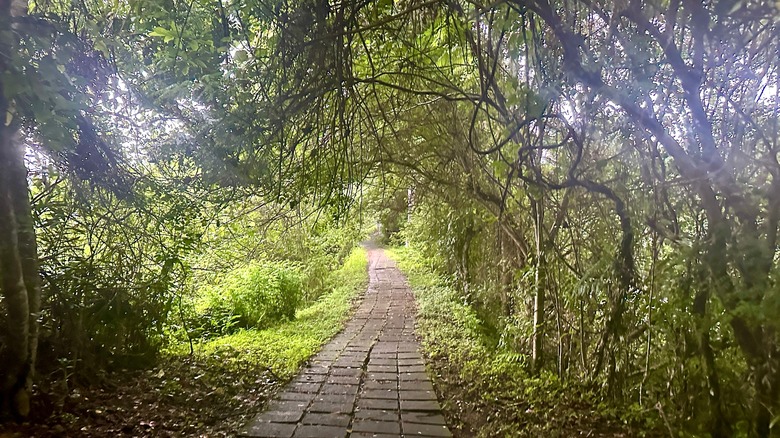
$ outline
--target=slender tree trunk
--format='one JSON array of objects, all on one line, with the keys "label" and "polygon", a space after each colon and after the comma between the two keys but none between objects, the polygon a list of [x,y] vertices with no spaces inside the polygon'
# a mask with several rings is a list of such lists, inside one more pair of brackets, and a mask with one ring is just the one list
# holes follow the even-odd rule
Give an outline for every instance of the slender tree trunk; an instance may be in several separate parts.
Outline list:
[{"label": "slender tree trunk", "polygon": [[564,343],[567,337],[563,332],[562,317],[561,312],[559,288],[557,287],[559,279],[554,279],[550,282],[551,286],[552,298],[555,308],[555,316],[558,344],[557,353],[558,377],[563,378],[565,369],[564,356]]},{"label": "slender tree trunk", "polygon": [[[14,119],[5,84],[0,81],[0,273],[2,294],[6,303],[8,339],[2,354],[2,411],[9,411],[17,417],[26,417],[29,413],[29,401],[37,344],[37,320],[40,303],[40,283],[35,235],[27,183],[27,174],[24,162],[24,148],[17,139],[18,122]],[[23,2],[14,6],[10,0],[0,0],[0,73],[10,72],[8,54],[15,53],[17,35],[12,26],[11,15],[26,12]]]},{"label": "slender tree trunk", "polygon": [[501,263],[500,283],[501,291],[501,300],[502,316],[506,318],[511,317],[513,312],[512,295],[513,274],[510,265],[511,256],[508,252],[508,245],[506,240],[505,233],[499,224],[497,224],[496,231],[499,243],[499,251]]},{"label": "slender tree trunk", "polygon": [[[410,187],[407,190],[407,217],[406,219],[408,224],[412,219],[412,217],[415,205],[414,188]],[[405,242],[405,246],[409,247],[410,243],[408,236],[407,237]]]},{"label": "slender tree trunk", "polygon": [[[11,181],[13,177],[10,165],[12,161],[14,134],[13,129],[4,123],[0,128],[0,276],[3,280],[0,284],[7,309],[8,344],[3,352],[3,409],[10,409],[15,415],[26,416],[29,411],[27,388],[31,368],[30,357],[30,306],[25,282],[19,245],[19,231],[18,222],[14,213]],[[6,114],[8,106],[4,96],[0,93],[0,114]]]},{"label": "slender tree trunk", "polygon": [[532,200],[532,211],[534,215],[535,227],[536,255],[535,284],[535,293],[533,309],[533,321],[532,366],[534,374],[539,373],[543,365],[544,360],[543,349],[543,342],[544,338],[546,317],[545,310],[546,301],[545,266],[545,258],[543,240],[543,205],[538,201]]},{"label": "slender tree trunk", "polygon": [[658,235],[654,233],[652,240],[652,248],[651,252],[652,256],[650,271],[648,304],[647,321],[647,331],[645,353],[645,361],[643,375],[639,389],[639,404],[642,405],[644,400],[644,389],[650,373],[650,368],[653,327],[653,311],[656,282],[656,270],[659,254],[660,239]]},{"label": "slender tree trunk", "polygon": [[471,243],[475,235],[471,219],[469,219],[469,224],[463,232],[463,240],[461,244],[456,246],[460,248],[456,251],[457,257],[456,263],[462,286],[464,296],[471,300],[471,275],[469,258]]},{"label": "slender tree trunk", "polygon": [[26,384],[27,390],[31,390],[37,354],[41,293],[41,282],[35,226],[31,205],[27,176],[27,171],[24,161],[25,150],[24,145],[14,136],[11,143],[12,155],[8,167],[10,179],[8,186],[17,227],[17,244],[23,279],[26,288],[28,304],[29,319],[29,336],[28,349],[30,368]]},{"label": "slender tree trunk", "polygon": [[710,328],[709,323],[705,322],[706,318],[706,304],[709,300],[709,295],[706,286],[697,293],[694,299],[693,311],[696,316],[696,321],[698,332],[699,351],[704,361],[704,371],[706,376],[711,415],[711,420],[710,428],[713,438],[717,438],[726,437],[731,435],[731,426],[726,421],[721,408],[721,396],[720,381],[715,363],[715,354],[712,348],[710,338]]},{"label": "slender tree trunk", "polygon": [[596,349],[595,367],[593,376],[597,377],[601,371],[605,356],[609,356],[609,372],[607,380],[611,388],[615,375],[616,367],[613,342],[620,339],[621,333],[624,329],[623,324],[623,318],[626,308],[626,298],[634,283],[634,272],[635,266],[634,262],[633,247],[634,236],[630,217],[623,200],[608,187],[598,182],[581,180],[578,184],[594,193],[600,193],[615,203],[615,212],[618,216],[622,235],[614,265],[615,272],[618,280],[617,288],[609,292],[610,308],[608,312],[605,327]]}]

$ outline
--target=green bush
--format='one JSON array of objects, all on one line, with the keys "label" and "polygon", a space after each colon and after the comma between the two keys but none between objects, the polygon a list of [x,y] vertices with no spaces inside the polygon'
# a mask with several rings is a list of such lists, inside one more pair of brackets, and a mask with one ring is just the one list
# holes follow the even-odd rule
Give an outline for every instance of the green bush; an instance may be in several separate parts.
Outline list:
[{"label": "green bush", "polygon": [[[330,273],[334,287],[312,304],[303,306],[297,312],[296,319],[259,330],[237,330],[229,335],[206,340],[196,347],[197,354],[212,357],[219,356],[236,368],[261,366],[270,368],[277,375],[284,380],[292,378],[298,370],[299,366],[339,331],[347,320],[356,298],[367,287],[367,254],[363,248],[356,247],[346,259],[342,266]],[[178,343],[168,353],[178,355],[188,354],[189,349],[187,343]]]},{"label": "green bush", "polygon": [[190,327],[200,336],[220,335],[234,332],[242,328],[263,328],[282,320],[294,318],[302,296],[301,266],[287,262],[256,262],[245,267],[236,269],[223,276],[216,283],[202,290],[195,307],[195,320]]}]

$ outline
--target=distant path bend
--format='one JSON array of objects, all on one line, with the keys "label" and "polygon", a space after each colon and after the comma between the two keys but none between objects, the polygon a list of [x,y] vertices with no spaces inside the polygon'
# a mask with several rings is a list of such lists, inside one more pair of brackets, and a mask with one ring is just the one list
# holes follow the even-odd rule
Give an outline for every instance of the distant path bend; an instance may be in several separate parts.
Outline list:
[{"label": "distant path bend", "polygon": [[241,436],[271,438],[314,437],[325,438],[451,437],[425,368],[414,333],[414,298],[404,276],[382,250],[367,243],[370,283],[359,308],[344,330],[325,346],[263,412],[241,431]]}]

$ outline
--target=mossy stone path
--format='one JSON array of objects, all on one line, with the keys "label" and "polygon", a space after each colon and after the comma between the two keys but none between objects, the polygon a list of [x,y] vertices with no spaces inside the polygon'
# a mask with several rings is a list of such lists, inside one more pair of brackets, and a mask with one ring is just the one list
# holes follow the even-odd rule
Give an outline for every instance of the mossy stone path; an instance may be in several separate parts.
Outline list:
[{"label": "mossy stone path", "polygon": [[414,299],[403,275],[381,249],[368,248],[370,283],[359,308],[344,330],[322,349],[292,382],[288,384],[268,408],[241,431],[241,436],[271,438],[314,437],[320,438],[407,437],[451,437],[419,351],[420,347],[414,336]]}]

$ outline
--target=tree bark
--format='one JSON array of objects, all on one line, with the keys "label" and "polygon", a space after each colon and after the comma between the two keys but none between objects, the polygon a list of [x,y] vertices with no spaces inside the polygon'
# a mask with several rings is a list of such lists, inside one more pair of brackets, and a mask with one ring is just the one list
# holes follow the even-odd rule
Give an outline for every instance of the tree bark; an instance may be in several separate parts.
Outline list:
[{"label": "tree bark", "polygon": [[535,230],[536,253],[535,282],[535,293],[533,309],[533,322],[532,365],[533,373],[537,374],[541,371],[544,361],[543,349],[546,318],[545,308],[546,302],[546,288],[545,277],[546,279],[545,246],[543,242],[544,223],[543,225],[544,214],[542,201],[531,200],[532,212],[534,214]]},{"label": "tree bark", "polygon": [[[18,123],[14,118],[11,104],[7,96],[6,85],[0,81],[0,279],[0,288],[6,303],[8,332],[7,345],[1,356],[4,364],[2,379],[2,411],[11,413],[18,418],[29,416],[32,379],[37,347],[37,321],[40,304],[40,279],[38,269],[37,247],[27,182],[27,173],[24,162],[24,147],[17,139]],[[0,72],[14,74],[8,55],[16,52],[16,33],[12,26],[12,15],[26,12],[24,7],[15,7],[10,0],[0,0]]]},{"label": "tree bark", "polygon": [[[4,123],[0,128],[0,272],[2,293],[7,306],[8,344],[3,354],[4,368],[3,383],[3,410],[8,409],[16,415],[25,416],[29,413],[29,407],[27,390],[30,367],[30,307],[19,248],[19,233],[18,222],[14,213],[11,181],[13,176],[10,167],[13,153],[14,129]],[[0,89],[0,114],[7,114],[8,106],[2,89]]]},{"label": "tree bark", "polygon": [[29,316],[28,351],[28,359],[29,365],[25,386],[28,392],[31,392],[37,356],[38,336],[41,299],[41,278],[40,274],[36,234],[27,177],[27,170],[24,162],[25,148],[15,135],[11,139],[11,156],[7,166],[10,179],[8,187],[17,228],[17,247],[19,261],[21,265],[23,282],[26,288],[28,312]]}]

